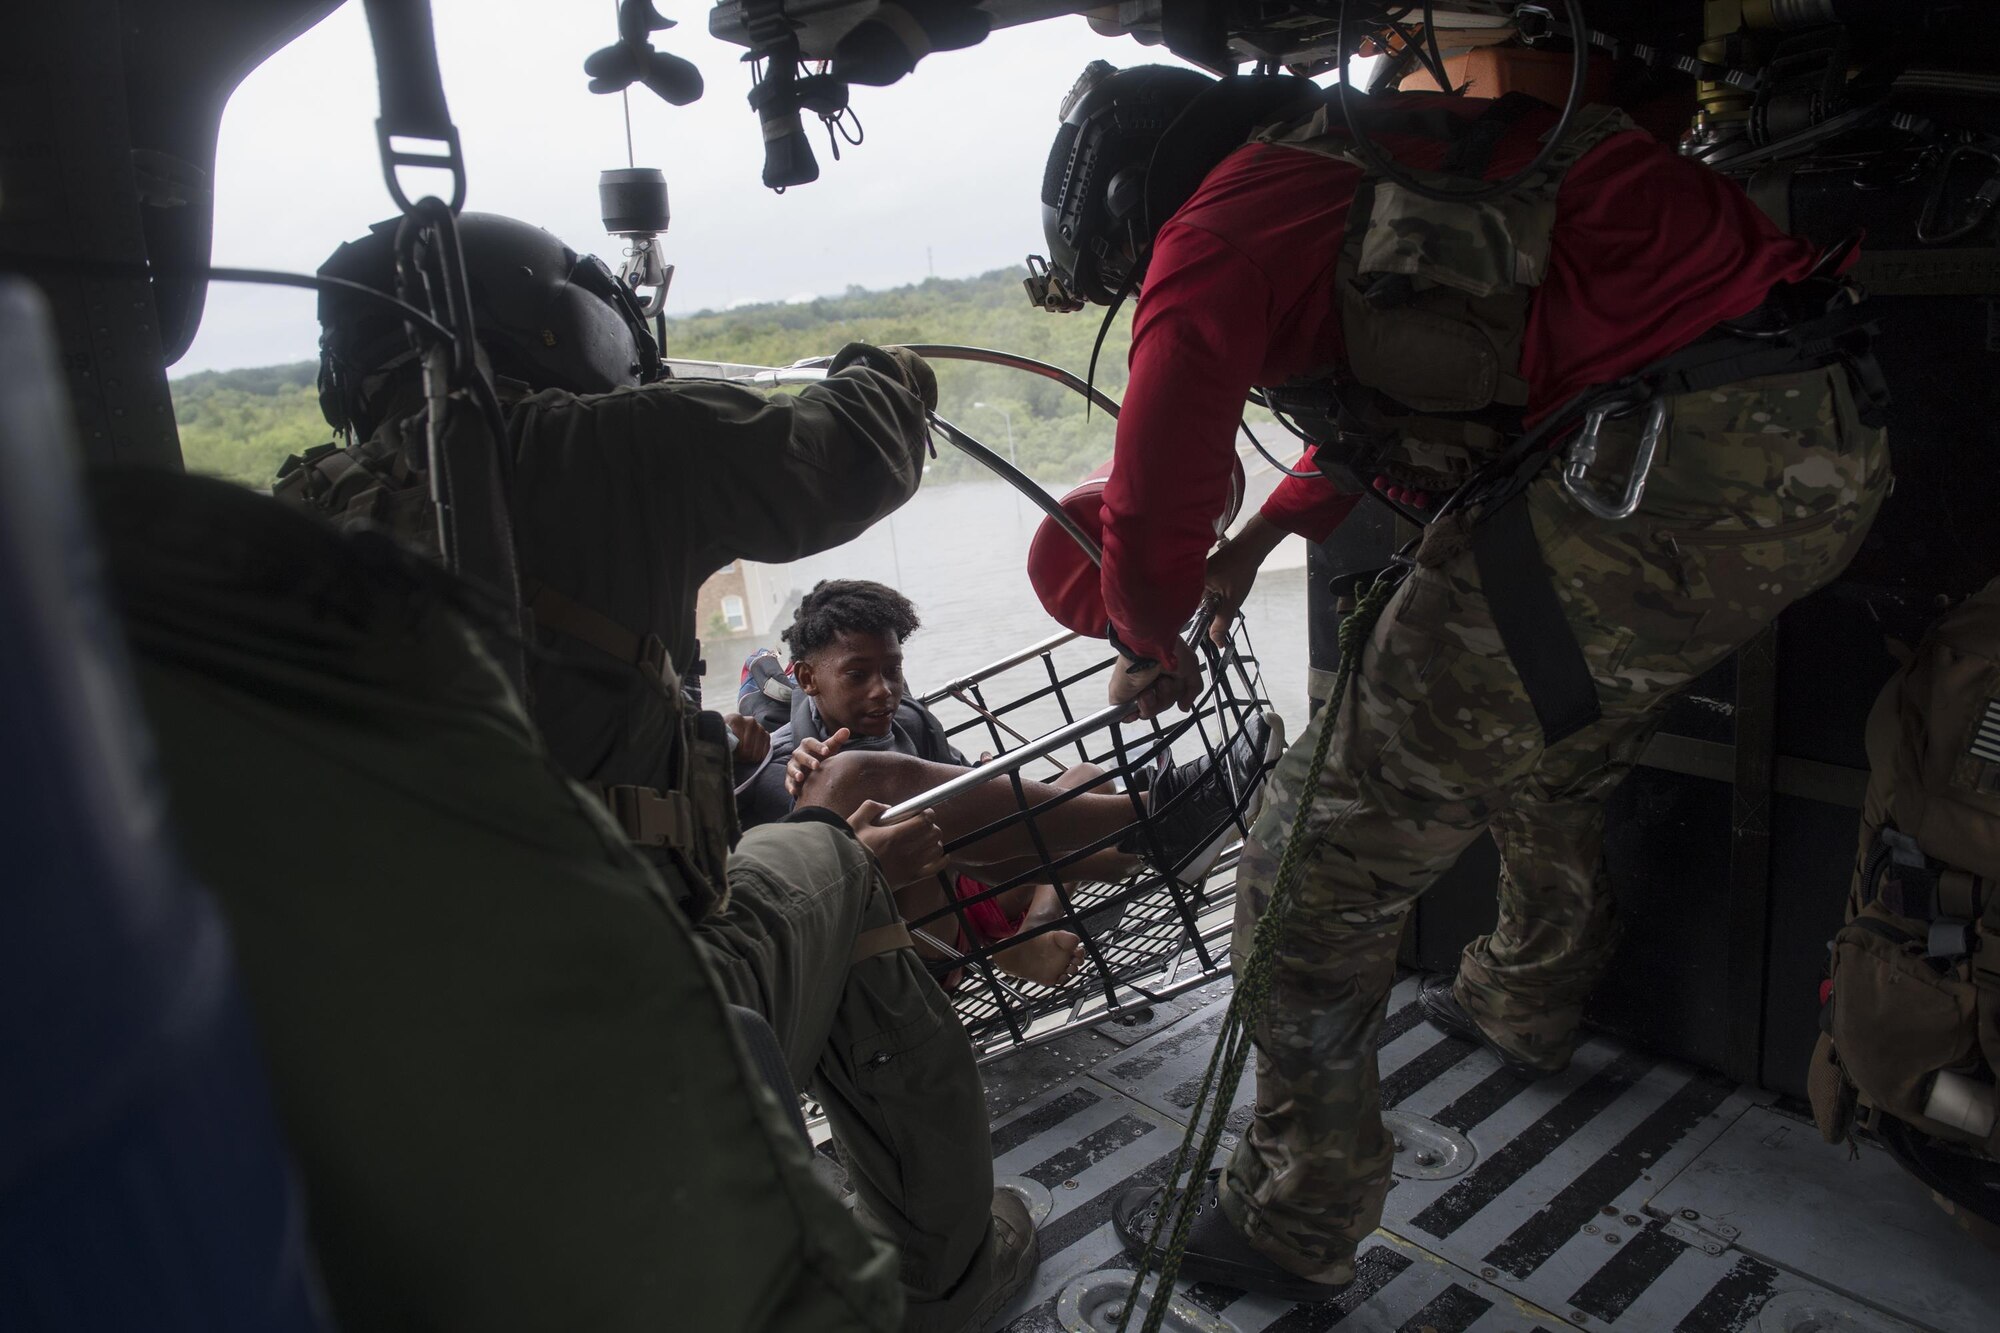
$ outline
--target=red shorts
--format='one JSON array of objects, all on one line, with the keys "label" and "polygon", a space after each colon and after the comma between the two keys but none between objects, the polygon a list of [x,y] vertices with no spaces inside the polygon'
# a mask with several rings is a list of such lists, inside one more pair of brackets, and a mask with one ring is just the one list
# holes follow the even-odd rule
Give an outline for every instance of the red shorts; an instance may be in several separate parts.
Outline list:
[{"label": "red shorts", "polygon": [[1025,912],[1011,916],[994,896],[980,901],[967,901],[986,891],[989,886],[961,873],[956,877],[955,894],[964,903],[963,918],[987,944],[1010,937],[1019,931]]}]

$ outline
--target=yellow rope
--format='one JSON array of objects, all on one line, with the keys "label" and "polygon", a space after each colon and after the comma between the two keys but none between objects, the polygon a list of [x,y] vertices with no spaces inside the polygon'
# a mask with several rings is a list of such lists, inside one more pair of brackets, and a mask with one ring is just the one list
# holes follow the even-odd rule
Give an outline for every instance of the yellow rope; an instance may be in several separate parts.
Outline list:
[{"label": "yellow rope", "polygon": [[[1165,1182],[1165,1193],[1116,1330],[1125,1333],[1168,1214],[1174,1213],[1172,1235],[1141,1333],[1157,1333],[1170,1305],[1173,1284],[1184,1255],[1207,1162],[1213,1160],[1268,1000],[1273,960],[1310,838],[1307,818],[1317,794],[1341,706],[1361,652],[1399,580],[1383,577],[1374,582],[1339,627],[1340,661],[1333,688],[1323,706],[1319,736],[1267,906],[1259,918],[1210,1061],[1191,1111],[1187,1133]],[[1198,1136],[1201,1142],[1185,1183],[1180,1180]]]}]

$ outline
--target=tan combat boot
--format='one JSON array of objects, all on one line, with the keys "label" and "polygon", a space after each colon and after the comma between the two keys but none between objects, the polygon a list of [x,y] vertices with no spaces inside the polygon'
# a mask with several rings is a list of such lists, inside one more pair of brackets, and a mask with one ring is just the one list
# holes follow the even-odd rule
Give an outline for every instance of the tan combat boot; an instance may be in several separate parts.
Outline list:
[{"label": "tan combat boot", "polygon": [[1026,1204],[1012,1190],[995,1189],[992,1204],[992,1234],[991,1287],[972,1317],[964,1326],[963,1333],[977,1333],[1016,1297],[1032,1278],[1039,1262],[1038,1238]]}]

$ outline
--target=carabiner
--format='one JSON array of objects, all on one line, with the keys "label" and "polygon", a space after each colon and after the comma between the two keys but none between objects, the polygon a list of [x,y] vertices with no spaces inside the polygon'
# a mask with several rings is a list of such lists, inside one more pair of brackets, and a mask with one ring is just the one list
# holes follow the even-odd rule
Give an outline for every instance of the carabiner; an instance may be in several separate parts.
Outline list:
[{"label": "carabiner", "polygon": [[[1648,400],[1617,399],[1591,407],[1586,412],[1584,422],[1566,451],[1562,477],[1564,489],[1590,513],[1606,521],[1623,521],[1638,511],[1671,413],[1666,397],[1655,397]],[[1607,499],[1591,480],[1591,470],[1596,465],[1602,426],[1606,420],[1622,418],[1644,402],[1648,408],[1635,456],[1624,483],[1622,495],[1615,501]]]}]

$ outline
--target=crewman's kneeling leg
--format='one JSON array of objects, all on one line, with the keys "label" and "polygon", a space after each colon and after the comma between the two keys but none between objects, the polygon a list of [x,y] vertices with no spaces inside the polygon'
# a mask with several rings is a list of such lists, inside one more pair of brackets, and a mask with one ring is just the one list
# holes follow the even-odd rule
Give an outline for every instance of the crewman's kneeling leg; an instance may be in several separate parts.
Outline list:
[{"label": "crewman's kneeling leg", "polygon": [[735,1000],[769,1015],[801,1087],[809,1086],[825,1108],[867,1220],[898,1247],[908,1307],[905,1329],[926,1333],[971,1327],[1010,1297],[1033,1266],[1033,1244],[1025,1215],[1000,1214],[1012,1195],[995,1202],[987,1113],[972,1050],[954,1011],[907,941],[893,900],[870,859],[842,824],[797,820],[750,830],[730,860],[730,903],[699,926],[705,949]]},{"label": "crewman's kneeling leg", "polygon": [[892,1255],[853,1226],[730,1035],[728,1014],[668,883],[635,856],[600,806],[557,772],[510,688],[437,575],[381,540],[340,537],[301,513],[223,482],[148,468],[100,475],[92,492],[105,562],[168,792],[179,859],[225,911],[233,951],[255,1014],[265,1068],[305,1194],[317,1264],[335,1321],[347,1329],[477,1329],[484,1333],[698,1329],[708,1333],[890,1333],[900,1306]]}]

